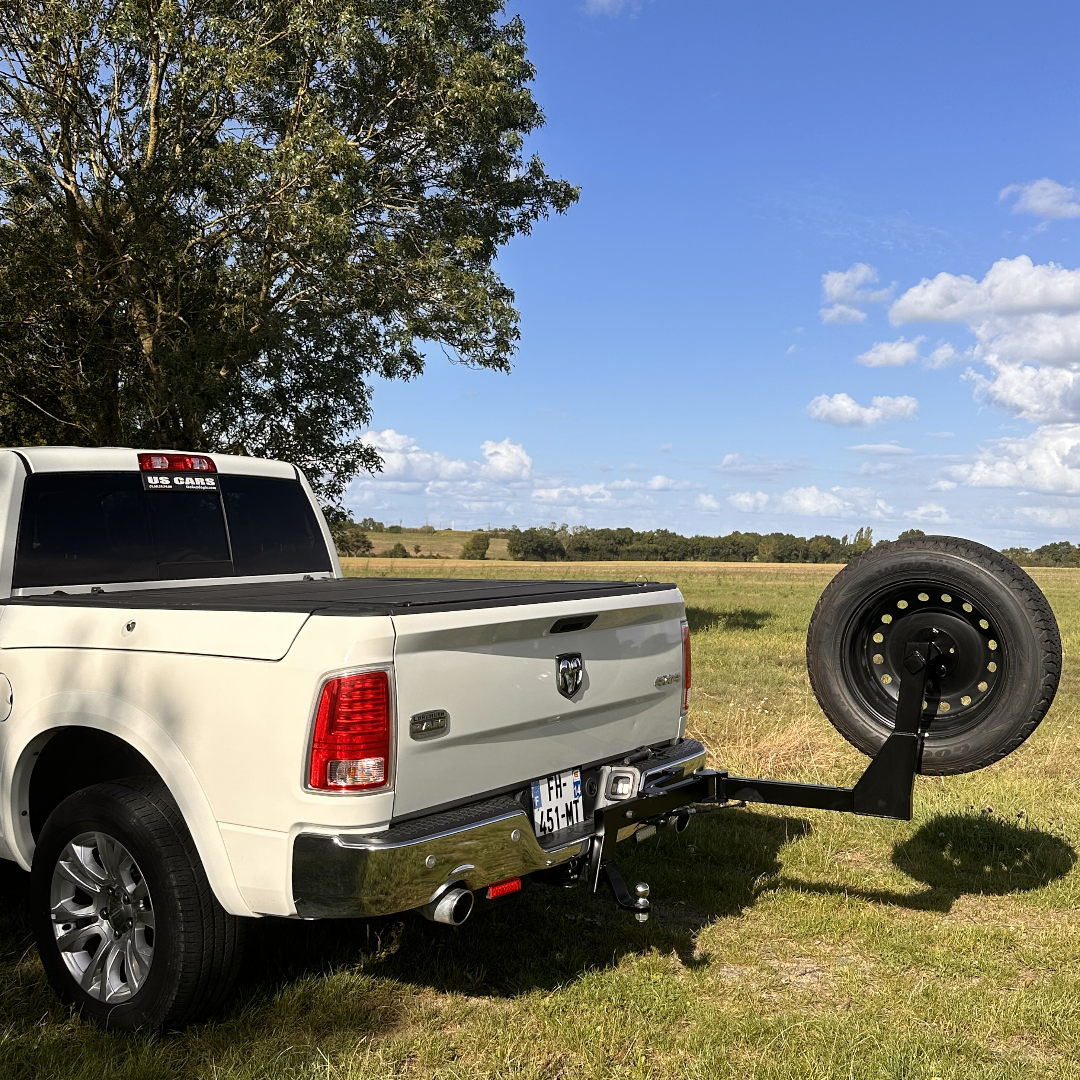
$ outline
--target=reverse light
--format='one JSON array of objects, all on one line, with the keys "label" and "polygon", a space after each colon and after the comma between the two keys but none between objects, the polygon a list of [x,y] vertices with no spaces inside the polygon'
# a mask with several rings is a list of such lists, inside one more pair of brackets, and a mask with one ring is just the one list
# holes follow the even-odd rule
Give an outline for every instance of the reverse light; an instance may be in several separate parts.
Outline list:
[{"label": "reverse light", "polygon": [[618,799],[627,799],[634,793],[637,778],[636,774],[627,772],[613,772],[610,776],[607,787],[607,794],[609,798]]},{"label": "reverse light", "polygon": [[486,896],[488,900],[493,900],[503,896],[521,891],[522,887],[522,883],[520,877],[515,877],[489,886],[486,891]]},{"label": "reverse light", "polygon": [[683,688],[682,711],[687,713],[689,705],[691,684],[691,657],[690,634],[688,624],[684,622],[682,626],[683,660]]},{"label": "reverse light", "polygon": [[388,674],[384,671],[373,671],[331,679],[324,686],[317,711],[312,742],[308,785],[313,789],[331,791],[366,791],[386,786],[389,780],[390,740],[390,699]]},{"label": "reverse light", "polygon": [[143,453],[138,455],[140,470],[145,471],[153,471],[216,472],[216,466],[212,459],[206,455],[162,453]]}]

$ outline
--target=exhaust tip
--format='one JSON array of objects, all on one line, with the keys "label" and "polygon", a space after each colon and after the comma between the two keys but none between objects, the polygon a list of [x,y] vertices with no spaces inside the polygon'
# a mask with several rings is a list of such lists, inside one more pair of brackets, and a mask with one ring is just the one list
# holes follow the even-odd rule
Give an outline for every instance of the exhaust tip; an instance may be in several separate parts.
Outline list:
[{"label": "exhaust tip", "polygon": [[452,886],[439,895],[436,899],[419,909],[424,916],[432,921],[446,925],[458,926],[464,923],[472,912],[475,901],[473,892],[461,886]]}]

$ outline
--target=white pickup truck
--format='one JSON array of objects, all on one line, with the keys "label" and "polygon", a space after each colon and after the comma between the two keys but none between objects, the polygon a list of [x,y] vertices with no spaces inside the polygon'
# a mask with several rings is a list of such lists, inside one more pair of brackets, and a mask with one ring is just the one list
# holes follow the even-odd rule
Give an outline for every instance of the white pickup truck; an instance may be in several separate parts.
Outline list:
[{"label": "white pickup truck", "polygon": [[[48,447],[0,451],[0,855],[31,871],[35,934],[44,967],[58,994],[92,1020],[116,1030],[175,1027],[209,1011],[227,993],[238,962],[245,917],[346,917],[420,909],[439,922],[459,923],[475,900],[517,890],[525,874],[581,876],[604,808],[694,775],[705,762],[702,745],[684,737],[691,663],[682,595],[673,584],[344,578],[324,521],[302,472],[284,463],[221,455]],[[653,815],[654,823],[685,824],[676,808]],[[622,906],[648,911],[644,886]],[[640,827],[626,819],[613,843]]]}]

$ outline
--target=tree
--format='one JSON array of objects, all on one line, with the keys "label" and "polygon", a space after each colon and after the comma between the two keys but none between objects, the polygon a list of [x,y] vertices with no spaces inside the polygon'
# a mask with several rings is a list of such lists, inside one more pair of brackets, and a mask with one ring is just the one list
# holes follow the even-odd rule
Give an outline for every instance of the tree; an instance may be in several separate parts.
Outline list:
[{"label": "tree", "polygon": [[128,444],[265,455],[297,461],[332,501],[356,471],[380,464],[358,433],[370,417],[370,376],[410,379],[423,370],[425,343],[436,343],[461,363],[506,371],[519,336],[513,295],[492,268],[499,247],[553,210],[564,211],[578,197],[574,187],[548,176],[538,158],[523,160],[523,138],[544,120],[528,89],[532,75],[520,20],[502,18],[502,0],[115,0],[10,0],[0,7],[0,439],[4,443]]},{"label": "tree", "polygon": [[563,542],[564,530],[558,530],[553,526],[549,528],[540,527],[523,530],[512,528],[509,533],[508,542],[508,554],[513,559],[527,561],[558,561],[567,557]]},{"label": "tree", "polygon": [[469,538],[462,547],[461,558],[465,560],[485,560],[490,544],[489,537],[483,533],[479,533]]},{"label": "tree", "polygon": [[926,535],[924,531],[917,528],[913,528],[900,532],[897,538],[899,540],[910,538],[918,538],[923,537]]}]

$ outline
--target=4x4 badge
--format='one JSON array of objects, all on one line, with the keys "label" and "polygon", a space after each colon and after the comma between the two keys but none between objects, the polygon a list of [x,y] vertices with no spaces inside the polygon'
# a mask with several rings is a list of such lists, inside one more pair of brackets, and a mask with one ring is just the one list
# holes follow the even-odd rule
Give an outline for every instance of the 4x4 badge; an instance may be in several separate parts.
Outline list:
[{"label": "4x4 badge", "polygon": [[556,656],[556,683],[559,693],[571,700],[581,688],[584,676],[584,668],[581,653],[567,653]]}]

